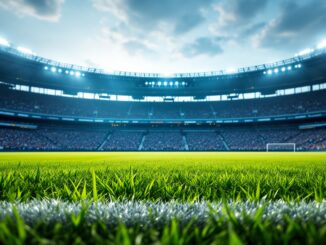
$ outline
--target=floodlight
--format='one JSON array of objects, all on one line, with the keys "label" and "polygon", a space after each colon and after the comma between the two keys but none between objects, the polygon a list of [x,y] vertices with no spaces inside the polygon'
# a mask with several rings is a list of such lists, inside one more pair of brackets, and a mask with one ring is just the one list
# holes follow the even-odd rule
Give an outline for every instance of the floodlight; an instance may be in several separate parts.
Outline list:
[{"label": "floodlight", "polygon": [[173,87],[173,82],[172,81],[169,83],[171,87],[172,85]]},{"label": "floodlight", "polygon": [[78,71],[75,73],[76,77],[80,77],[81,75],[82,74]]},{"label": "floodlight", "polygon": [[315,51],[314,50],[309,48],[307,49],[305,49],[301,51],[297,54],[295,55],[298,56],[303,56],[311,53]]},{"label": "floodlight", "polygon": [[69,74],[69,71],[67,70],[64,72],[67,74]]},{"label": "floodlight", "polygon": [[279,69],[277,67],[275,70],[274,68],[274,73],[278,73],[279,71]]},{"label": "floodlight", "polygon": [[62,69],[58,69],[58,72],[61,73],[62,73]]},{"label": "floodlight", "polygon": [[187,84],[184,82],[182,82],[182,85],[185,86]]},{"label": "floodlight", "polygon": [[269,75],[273,74],[272,73],[272,70],[268,70],[267,73]]},{"label": "floodlight", "polygon": [[82,77],[85,77],[85,74],[83,72]]},{"label": "floodlight", "polygon": [[289,66],[287,68],[289,71],[293,69],[291,68],[293,67]]},{"label": "floodlight", "polygon": [[48,70],[49,69],[47,65],[46,67],[45,65],[44,70]]},{"label": "floodlight", "polygon": [[303,66],[300,64],[298,64],[298,68],[301,68]]},{"label": "floodlight", "polygon": [[171,73],[164,73],[160,76],[164,77],[169,78],[167,77],[171,77],[174,75]]},{"label": "floodlight", "polygon": [[228,68],[226,71],[227,74],[232,74],[236,73],[236,69],[234,68]]},{"label": "floodlight", "polygon": [[56,72],[58,70],[54,67],[52,67],[51,70],[52,72]]},{"label": "floodlight", "polygon": [[22,47],[18,47],[17,50],[22,53],[32,55],[33,53],[30,49]]},{"label": "floodlight", "polygon": [[175,86],[178,86],[179,84],[179,82],[177,80],[175,83]]},{"label": "floodlight", "polygon": [[160,81],[157,83],[159,87],[160,86],[161,86],[162,83]]},{"label": "floodlight", "polygon": [[145,82],[145,85],[148,86],[148,82]]},{"label": "floodlight", "polygon": [[167,84],[168,84],[165,80],[163,84],[165,85],[163,86],[167,86]]},{"label": "floodlight", "polygon": [[321,41],[318,45],[317,48],[320,49],[326,48],[326,40]]},{"label": "floodlight", "polygon": [[10,46],[9,42],[5,39],[4,38],[0,38],[0,45],[8,47]]},{"label": "floodlight", "polygon": [[286,68],[284,67],[282,67],[281,71],[284,72],[286,71]]},{"label": "floodlight", "polygon": [[73,75],[75,74],[74,71],[70,71],[70,75],[74,76]]}]

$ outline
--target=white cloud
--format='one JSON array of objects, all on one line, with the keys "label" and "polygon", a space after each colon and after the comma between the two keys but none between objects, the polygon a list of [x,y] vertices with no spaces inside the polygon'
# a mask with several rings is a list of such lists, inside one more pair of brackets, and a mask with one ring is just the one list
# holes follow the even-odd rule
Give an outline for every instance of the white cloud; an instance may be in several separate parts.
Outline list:
[{"label": "white cloud", "polygon": [[15,12],[18,16],[30,16],[34,17],[38,19],[49,21],[58,21],[60,17],[62,4],[63,4],[65,0],[0,0],[0,6],[6,10]]}]

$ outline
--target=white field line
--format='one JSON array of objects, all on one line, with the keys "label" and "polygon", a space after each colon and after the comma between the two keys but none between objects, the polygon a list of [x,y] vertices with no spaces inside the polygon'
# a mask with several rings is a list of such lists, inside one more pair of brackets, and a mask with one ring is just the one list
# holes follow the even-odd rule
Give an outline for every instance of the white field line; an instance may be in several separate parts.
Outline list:
[{"label": "white field line", "polygon": [[[116,225],[122,222],[127,225],[156,226],[164,225],[175,218],[182,223],[193,221],[197,224],[203,224],[211,217],[223,218],[228,219],[225,210],[225,205],[218,203],[209,204],[206,202],[184,203],[170,202],[160,202],[156,203],[150,202],[128,201],[110,202],[87,203],[88,207],[85,218],[86,222],[91,223],[100,221],[110,226]],[[322,202],[296,202],[288,203],[284,201],[263,201],[257,202],[229,202],[228,206],[240,223],[243,219],[245,214],[252,219],[260,208],[264,208],[262,220],[268,220],[277,224],[282,224],[285,216],[304,222],[311,222],[317,225],[326,224],[326,201]],[[66,216],[73,214],[77,215],[81,210],[83,204],[80,202],[68,202],[49,199],[51,200],[35,200],[27,202],[18,202],[14,203],[6,202],[0,202],[0,220],[4,219],[8,215],[12,217],[14,205],[25,222],[32,225],[36,222],[43,222],[49,224],[58,223],[70,223],[69,218]]]}]

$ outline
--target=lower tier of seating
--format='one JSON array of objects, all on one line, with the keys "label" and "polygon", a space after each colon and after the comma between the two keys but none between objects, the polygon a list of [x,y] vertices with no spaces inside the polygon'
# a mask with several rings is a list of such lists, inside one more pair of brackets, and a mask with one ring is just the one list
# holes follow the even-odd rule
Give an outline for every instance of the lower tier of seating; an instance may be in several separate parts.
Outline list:
[{"label": "lower tier of seating", "polygon": [[285,143],[294,143],[298,151],[311,151],[326,150],[326,128],[300,129],[298,125],[284,126],[268,126],[264,125],[260,126],[242,126],[195,128],[128,128],[124,127],[110,128],[71,127],[55,126],[40,126],[30,129],[15,127],[0,127],[0,149],[10,151],[118,151],[230,151],[265,151],[267,143],[279,143],[279,146],[272,146],[277,150],[293,150],[292,145],[281,145]]}]

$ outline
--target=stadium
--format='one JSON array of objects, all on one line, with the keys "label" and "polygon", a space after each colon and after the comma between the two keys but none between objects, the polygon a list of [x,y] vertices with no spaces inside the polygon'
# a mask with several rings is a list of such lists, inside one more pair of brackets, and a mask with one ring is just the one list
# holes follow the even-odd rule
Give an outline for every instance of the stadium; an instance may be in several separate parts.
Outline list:
[{"label": "stadium", "polygon": [[326,244],[326,44],[325,19],[326,3],[318,0],[288,1],[254,0],[188,0],[186,4],[180,0],[151,1],[143,0],[96,0],[78,1],[52,0],[43,1],[19,0],[0,1],[0,244],[176,244]]},{"label": "stadium", "polygon": [[173,74],[169,77],[153,74],[132,73],[108,74],[101,70],[65,64],[23,52],[14,47],[2,45],[0,58],[1,72],[1,146],[2,150],[35,151],[225,151],[264,151],[268,150],[311,151],[322,151],[326,149],[325,117],[326,113],[326,71],[326,53],[324,47],[300,56],[274,63],[242,68],[238,70],[191,74]]}]

